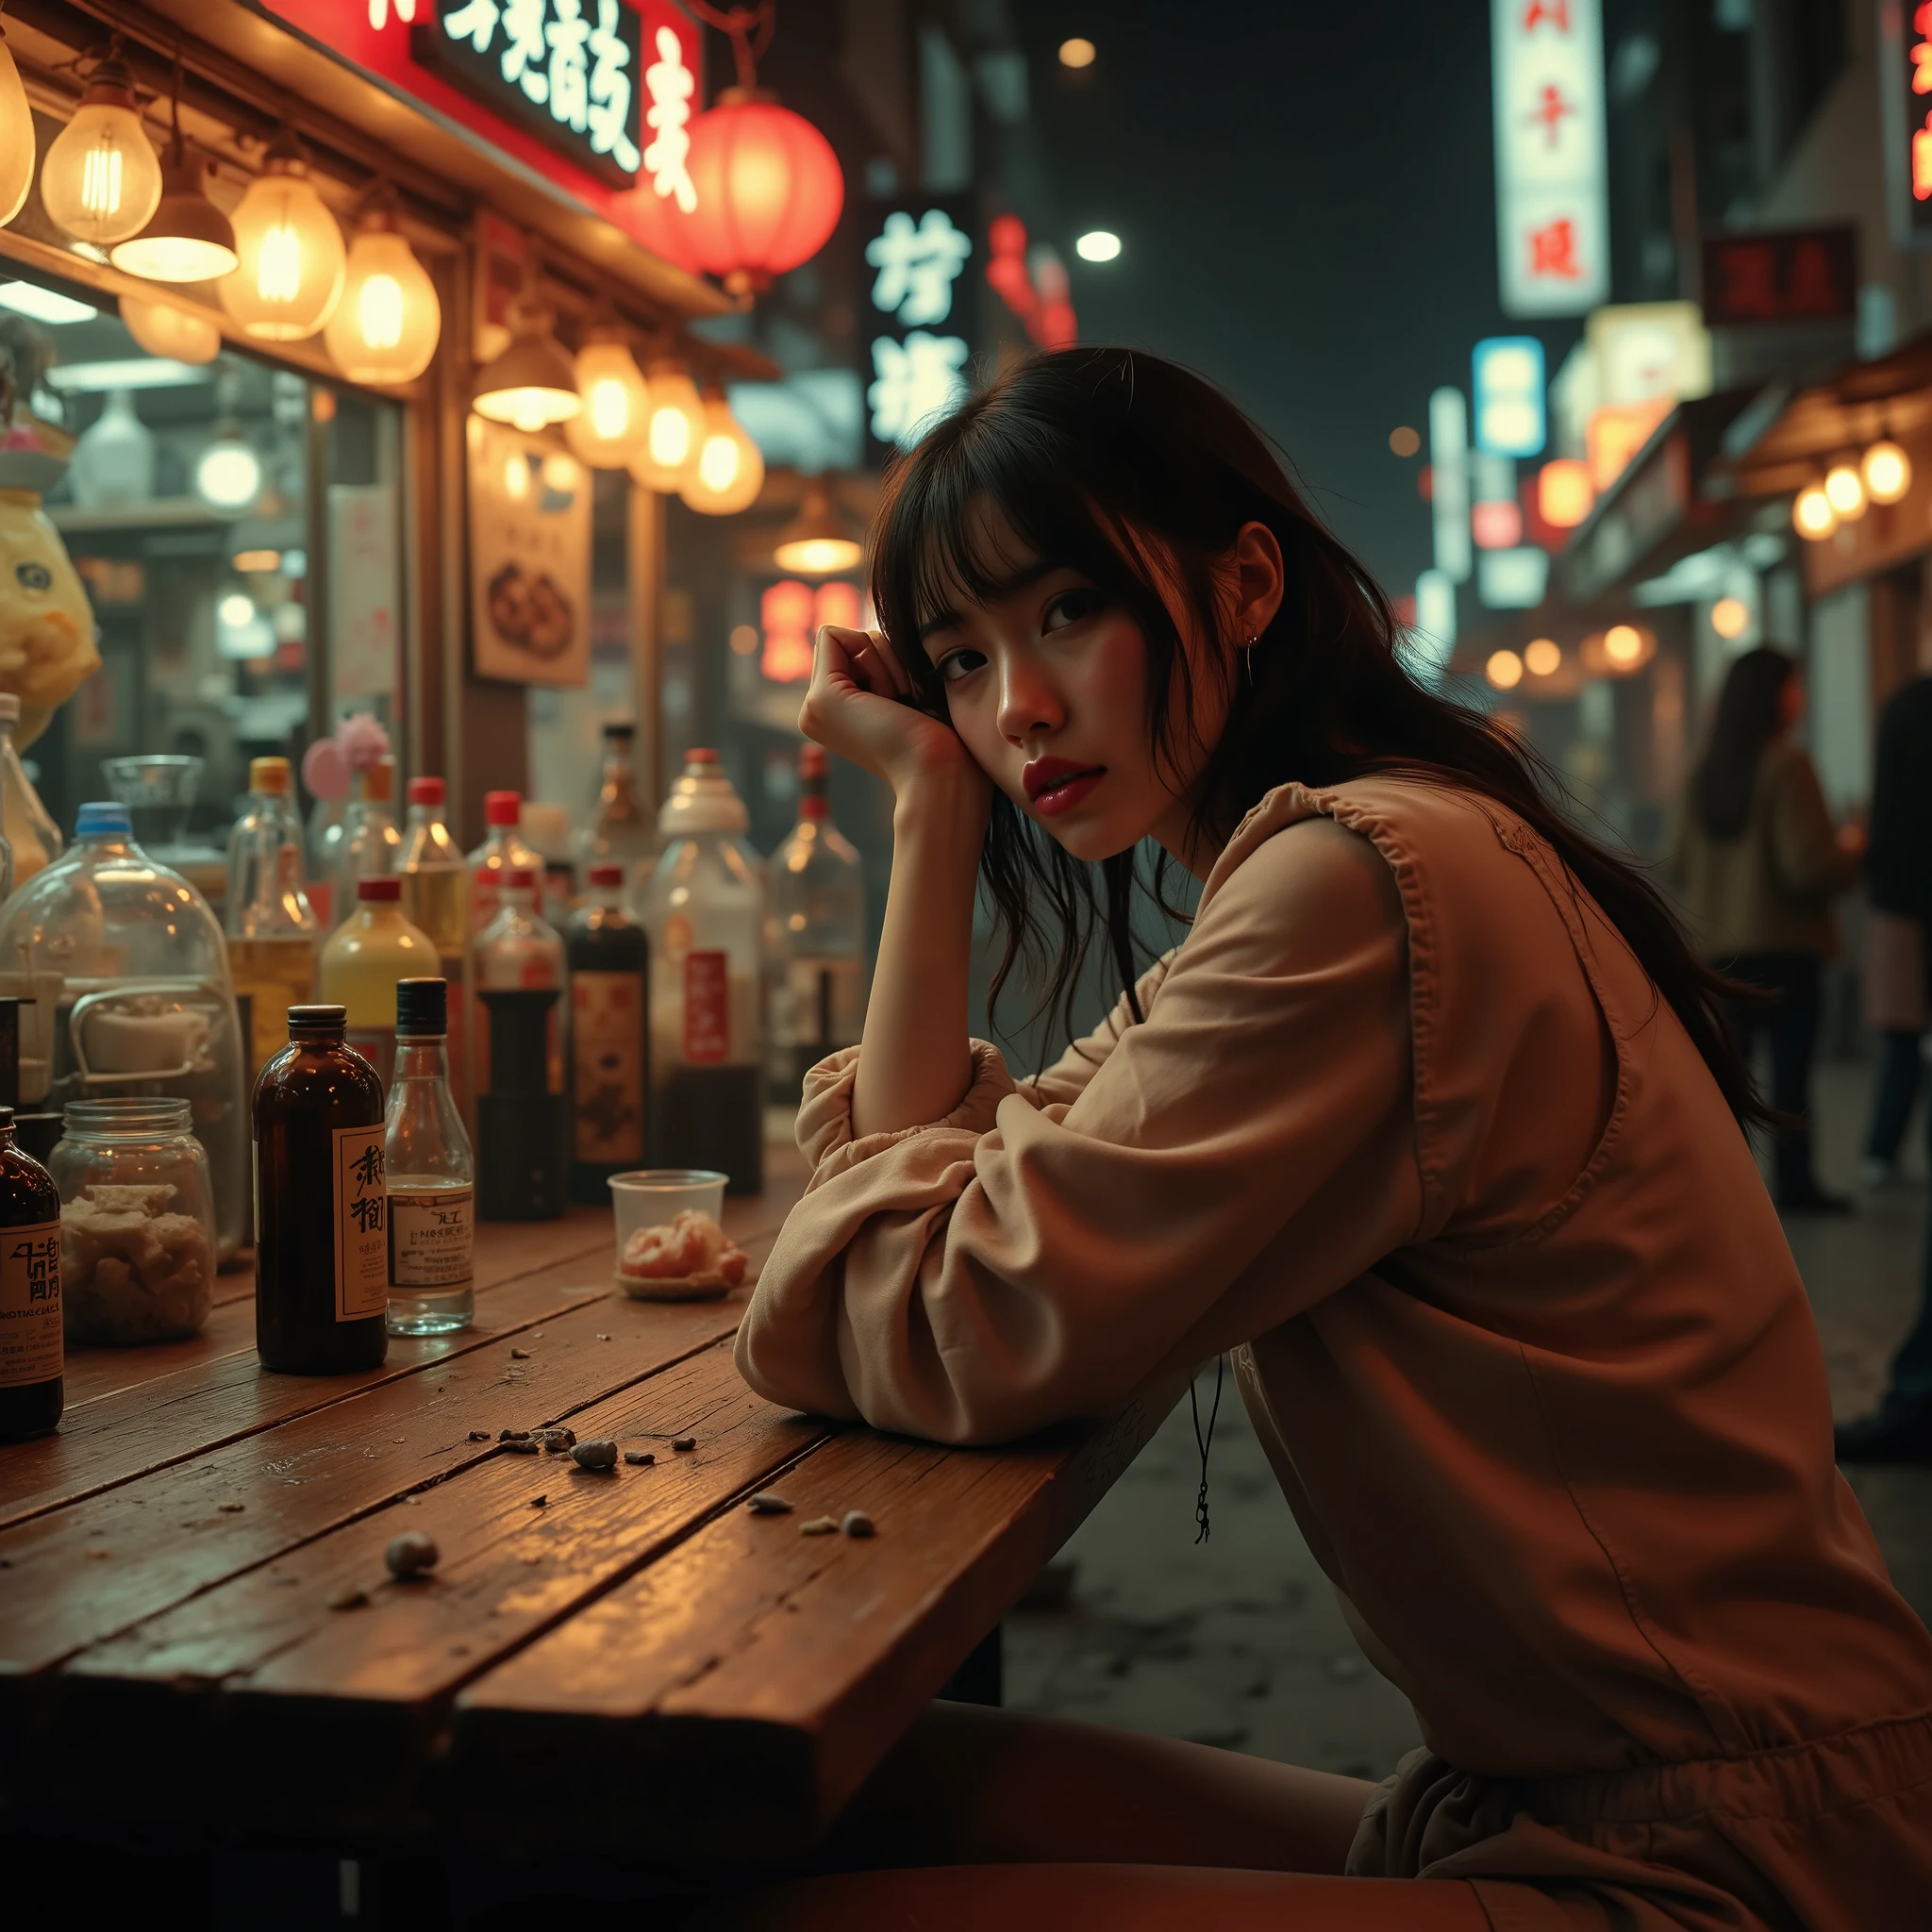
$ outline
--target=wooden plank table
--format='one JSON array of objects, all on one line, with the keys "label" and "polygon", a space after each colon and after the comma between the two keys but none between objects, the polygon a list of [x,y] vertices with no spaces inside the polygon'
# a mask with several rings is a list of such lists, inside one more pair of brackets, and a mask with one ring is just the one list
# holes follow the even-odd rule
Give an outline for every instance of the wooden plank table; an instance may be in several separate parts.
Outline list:
[{"label": "wooden plank table", "polygon": [[[263,1374],[253,1354],[252,1278],[234,1274],[201,1337],[146,1350],[75,1350],[58,1434],[0,1452],[0,1762],[32,1776],[0,1775],[0,1807],[209,1838],[253,1835],[345,1848],[475,1833],[500,1850],[586,1848],[681,1863],[788,1856],[805,1848],[1143,1444],[1169,1405],[1149,1398],[1113,1421],[997,1452],[952,1451],[791,1415],[750,1392],[729,1355],[745,1295],[685,1306],[633,1303],[615,1291],[609,1213],[577,1209],[562,1223],[479,1227],[476,1324],[457,1337],[393,1341],[381,1369],[325,1379]],[[505,1453],[497,1429],[564,1422],[658,1458],[596,1475],[562,1457]],[[726,1225],[758,1264],[803,1183],[797,1157],[774,1147],[766,1192],[726,1204]],[[426,1581],[390,1581],[381,1552],[405,1528],[434,1536],[442,1557]],[[872,1515],[875,1538],[802,1537],[801,1521],[855,1508]],[[744,1500],[764,1487],[783,1491],[792,1515],[752,1515]]]}]

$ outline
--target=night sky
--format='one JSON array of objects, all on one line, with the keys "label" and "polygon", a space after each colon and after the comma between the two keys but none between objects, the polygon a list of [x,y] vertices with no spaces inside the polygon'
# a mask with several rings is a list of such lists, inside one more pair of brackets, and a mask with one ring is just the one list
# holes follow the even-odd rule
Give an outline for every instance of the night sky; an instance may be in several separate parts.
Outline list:
[{"label": "night sky", "polygon": [[[1577,333],[1574,323],[1540,331],[1507,322],[1497,308],[1487,4],[1483,0],[1340,6],[1295,0],[1204,5],[1187,0],[1033,0],[1016,12],[1034,52],[1034,108],[1060,205],[1082,340],[1141,345],[1186,363],[1224,386],[1286,449],[1329,520],[1397,594],[1430,562],[1427,511],[1416,486],[1424,456],[1405,461],[1390,453],[1388,435],[1400,423],[1425,432],[1426,396],[1441,382],[1468,387],[1470,346],[1485,333],[1541,332],[1555,359]],[[1087,265],[1072,256],[1073,237],[1090,226],[1118,231],[1124,252],[1113,264]],[[1093,40],[1099,58],[1081,74],[1060,69],[1054,50],[1072,33]]]}]

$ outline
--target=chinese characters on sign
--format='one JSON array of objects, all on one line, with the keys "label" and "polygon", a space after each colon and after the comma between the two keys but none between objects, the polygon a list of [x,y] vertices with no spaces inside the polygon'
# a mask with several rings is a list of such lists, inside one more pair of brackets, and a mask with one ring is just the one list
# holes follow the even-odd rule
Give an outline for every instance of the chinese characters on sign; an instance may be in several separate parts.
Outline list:
[{"label": "chinese characters on sign", "polygon": [[1895,240],[1905,246],[1932,246],[1932,0],[1882,0],[1879,11],[1887,175]]},{"label": "chinese characters on sign", "polygon": [[[622,186],[633,183],[643,166],[640,89],[652,87],[642,56],[642,23],[629,0],[436,0],[434,24],[425,21],[412,29],[412,47],[423,64],[439,70],[496,111],[523,125],[592,174]],[[675,34],[659,28],[657,71],[665,65],[661,43],[667,38],[685,79]],[[682,173],[682,151],[677,152],[675,171]],[[682,109],[689,112],[689,87]]]},{"label": "chinese characters on sign", "polygon": [[969,391],[966,366],[972,349],[965,311],[974,284],[960,277],[974,246],[957,208],[941,200],[917,214],[904,207],[888,208],[869,225],[863,258],[874,273],[870,294],[869,425],[873,443],[883,448],[909,448],[933,420],[954,409]]},{"label": "chinese characters on sign", "polygon": [[1857,229],[1850,223],[1811,230],[1731,234],[1707,237],[1703,246],[1704,316],[1709,326],[1856,319],[1857,311]]},{"label": "chinese characters on sign", "polygon": [[1497,187],[1497,233],[1501,302],[1506,313],[1524,317],[1583,314],[1608,297],[1605,94],[1599,0],[1491,0],[1494,129]]}]

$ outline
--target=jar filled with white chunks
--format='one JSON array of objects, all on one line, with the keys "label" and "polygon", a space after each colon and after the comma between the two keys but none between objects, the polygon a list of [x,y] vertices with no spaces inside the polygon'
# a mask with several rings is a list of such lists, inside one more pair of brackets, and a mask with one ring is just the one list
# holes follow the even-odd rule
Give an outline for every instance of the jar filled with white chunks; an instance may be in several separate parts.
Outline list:
[{"label": "jar filled with white chunks", "polygon": [[71,1342],[138,1343],[177,1339],[197,1333],[210,1312],[215,1269],[214,1213],[208,1158],[191,1128],[191,1103],[184,1098],[138,1096],[73,1101],[63,1111],[63,1132],[48,1161],[61,1199],[61,1264],[65,1334]]}]

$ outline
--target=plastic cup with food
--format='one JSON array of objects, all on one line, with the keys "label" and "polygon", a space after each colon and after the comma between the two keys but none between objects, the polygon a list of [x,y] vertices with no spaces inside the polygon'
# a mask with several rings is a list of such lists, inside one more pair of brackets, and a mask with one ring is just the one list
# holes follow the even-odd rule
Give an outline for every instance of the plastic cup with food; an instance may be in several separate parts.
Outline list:
[{"label": "plastic cup with food", "polygon": [[642,1300],[677,1301],[714,1298],[743,1283],[748,1259],[723,1230],[720,1219],[726,1175],[708,1170],[665,1169],[632,1171],[610,1177],[617,1235],[617,1285],[630,1297]]}]

